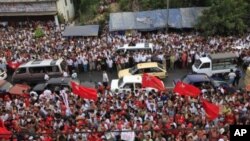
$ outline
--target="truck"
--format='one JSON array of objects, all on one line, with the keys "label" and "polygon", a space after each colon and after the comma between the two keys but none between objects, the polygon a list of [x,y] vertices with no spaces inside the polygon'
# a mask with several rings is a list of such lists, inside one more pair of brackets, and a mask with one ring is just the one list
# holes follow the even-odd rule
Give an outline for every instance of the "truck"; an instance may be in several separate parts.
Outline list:
[{"label": "truck", "polygon": [[204,57],[202,57],[197,60],[195,60],[195,62],[192,66],[192,71],[195,73],[204,73],[208,75],[210,77],[214,75],[218,75],[227,76],[227,75],[231,70],[235,71],[237,68],[237,60],[238,58],[236,54],[231,52],[225,52],[227,53],[222,53],[210,54]]}]

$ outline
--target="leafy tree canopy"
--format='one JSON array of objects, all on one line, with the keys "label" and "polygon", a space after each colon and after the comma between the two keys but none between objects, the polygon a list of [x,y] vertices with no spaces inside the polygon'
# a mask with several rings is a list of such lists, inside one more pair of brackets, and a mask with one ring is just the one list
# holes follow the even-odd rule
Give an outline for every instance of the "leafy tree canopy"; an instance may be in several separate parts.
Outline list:
[{"label": "leafy tree canopy", "polygon": [[201,31],[206,35],[232,35],[243,34],[246,30],[248,26],[246,18],[248,13],[247,11],[248,11],[247,7],[249,6],[248,0],[214,0],[213,4],[212,5],[209,9],[204,11],[203,16],[200,17],[198,21],[197,28]]}]

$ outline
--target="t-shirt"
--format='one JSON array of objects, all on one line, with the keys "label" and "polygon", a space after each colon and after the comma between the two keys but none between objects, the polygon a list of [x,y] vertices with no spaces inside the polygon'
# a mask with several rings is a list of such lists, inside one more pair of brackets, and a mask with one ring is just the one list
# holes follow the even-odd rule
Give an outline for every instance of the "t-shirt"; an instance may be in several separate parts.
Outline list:
[{"label": "t-shirt", "polygon": [[233,72],[231,72],[228,74],[229,78],[230,79],[234,79],[236,76],[237,75]]}]

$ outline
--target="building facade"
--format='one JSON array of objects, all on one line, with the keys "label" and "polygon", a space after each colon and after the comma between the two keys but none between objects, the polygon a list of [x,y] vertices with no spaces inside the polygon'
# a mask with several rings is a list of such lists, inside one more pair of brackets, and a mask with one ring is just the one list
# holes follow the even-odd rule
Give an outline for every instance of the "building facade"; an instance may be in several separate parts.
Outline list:
[{"label": "building facade", "polygon": [[69,21],[73,19],[74,17],[74,9],[73,0],[0,0],[0,17],[17,16],[55,16],[55,21],[58,15],[63,16],[63,18],[67,21]]}]

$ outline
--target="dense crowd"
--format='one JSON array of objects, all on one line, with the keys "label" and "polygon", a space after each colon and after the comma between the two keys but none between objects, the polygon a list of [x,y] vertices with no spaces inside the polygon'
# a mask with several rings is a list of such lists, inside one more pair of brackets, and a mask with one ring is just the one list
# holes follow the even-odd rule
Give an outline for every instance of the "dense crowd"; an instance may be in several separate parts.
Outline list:
[{"label": "dense crowd", "polygon": [[[180,141],[184,140],[191,141],[225,141],[229,140],[229,125],[234,124],[249,124],[250,116],[250,94],[243,89],[240,89],[232,93],[219,90],[208,91],[197,98],[185,97],[181,97],[174,94],[169,90],[159,93],[153,92],[137,91],[129,93],[113,93],[108,90],[98,92],[98,101],[93,101],[79,98],[68,90],[62,88],[61,93],[58,93],[53,90],[46,89],[42,94],[32,92],[29,97],[13,97],[5,96],[0,103],[0,117],[7,129],[13,132],[12,139],[25,140],[38,140],[45,141],[56,140],[61,141],[65,140],[82,141],[112,140],[131,139],[135,134],[135,140],[152,141]],[[64,26],[56,27],[53,22],[21,22],[16,25],[10,25],[0,28],[0,33],[1,67],[6,68],[6,62],[10,60],[21,62],[26,62],[32,59],[63,58],[67,61],[70,74],[74,69],[80,73],[84,71],[120,69],[131,66],[136,63],[150,61],[158,61],[164,64],[168,68],[173,70],[177,67],[186,68],[196,59],[211,52],[221,52],[226,51],[235,52],[239,57],[239,61],[248,56],[248,49],[237,50],[231,47],[249,45],[250,40],[250,36],[234,37],[210,37],[206,39],[195,33],[184,33],[180,34],[176,33],[138,33],[127,35],[120,35],[116,33],[111,33],[103,32],[100,37],[68,38],[61,37]],[[135,42],[147,42],[145,41],[154,43],[154,52],[139,51],[125,54],[115,52],[116,47],[126,43]],[[216,104],[220,105],[220,116],[213,121],[209,121],[200,102],[199,98],[204,98]],[[42,38],[34,38],[34,30],[38,27],[42,28],[45,34]],[[67,110],[62,93],[68,93],[69,108]],[[131,134],[125,134],[119,131],[126,131]]]}]

